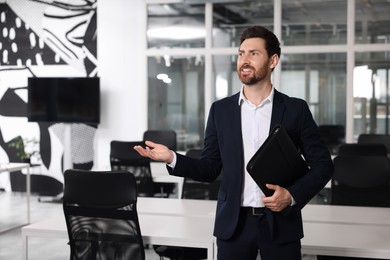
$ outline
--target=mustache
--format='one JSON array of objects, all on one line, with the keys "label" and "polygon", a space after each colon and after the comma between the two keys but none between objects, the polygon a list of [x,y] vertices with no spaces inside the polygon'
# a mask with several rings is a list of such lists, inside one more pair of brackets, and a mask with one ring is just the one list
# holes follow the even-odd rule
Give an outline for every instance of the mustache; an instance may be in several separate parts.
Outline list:
[{"label": "mustache", "polygon": [[240,69],[241,70],[246,69],[250,69],[255,70],[253,67],[248,64],[245,64],[241,66]]}]

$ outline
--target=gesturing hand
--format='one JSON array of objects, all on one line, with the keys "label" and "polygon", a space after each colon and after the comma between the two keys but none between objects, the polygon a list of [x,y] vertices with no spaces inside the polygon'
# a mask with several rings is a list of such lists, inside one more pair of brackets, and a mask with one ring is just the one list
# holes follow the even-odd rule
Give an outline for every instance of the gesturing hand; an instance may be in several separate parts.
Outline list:
[{"label": "gesturing hand", "polygon": [[149,141],[145,141],[146,147],[139,146],[139,145],[134,147],[134,148],[141,156],[150,158],[151,159],[157,161],[161,161],[167,163],[171,163],[173,159],[173,155],[172,152],[167,146]]}]

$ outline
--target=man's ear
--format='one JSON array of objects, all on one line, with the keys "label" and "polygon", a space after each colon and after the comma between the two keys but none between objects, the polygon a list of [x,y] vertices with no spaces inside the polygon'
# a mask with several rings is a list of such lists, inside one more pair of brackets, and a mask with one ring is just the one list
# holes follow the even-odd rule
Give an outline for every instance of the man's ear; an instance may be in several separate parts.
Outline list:
[{"label": "man's ear", "polygon": [[270,68],[273,69],[276,67],[279,61],[279,58],[277,54],[275,54],[269,59],[271,60],[270,63]]}]

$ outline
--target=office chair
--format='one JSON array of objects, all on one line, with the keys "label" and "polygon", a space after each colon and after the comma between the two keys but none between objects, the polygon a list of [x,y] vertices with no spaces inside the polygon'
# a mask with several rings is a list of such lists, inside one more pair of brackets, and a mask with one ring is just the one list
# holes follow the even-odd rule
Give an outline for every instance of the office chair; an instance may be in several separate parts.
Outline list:
[{"label": "office chair", "polygon": [[[339,155],[334,158],[334,175],[332,179],[331,196],[331,205],[340,205],[376,207],[390,207],[390,165],[389,160],[386,155],[383,155],[383,147],[377,149],[382,155]],[[317,256],[317,260],[371,260],[368,258],[343,257],[329,256]],[[360,152],[364,152],[359,147]]]},{"label": "office chair", "polygon": [[387,154],[390,154],[390,135],[382,134],[360,134],[358,138],[358,144],[384,144],[387,150]]},{"label": "office chair", "polygon": [[331,198],[331,205],[338,205],[365,206],[386,207],[390,207],[390,163],[387,156],[361,156],[341,155],[334,158],[334,175],[332,179]]},{"label": "office chair", "polygon": [[145,252],[138,218],[137,207],[137,187],[134,175],[126,171],[99,171],[77,170],[70,169],[65,171],[64,176],[64,185],[63,210],[66,222],[69,240],[71,260],[102,260],[106,259],[115,260],[126,259],[145,260]]},{"label": "office chair", "polygon": [[[219,189],[222,174],[212,183],[198,182],[188,178],[184,178],[183,190],[182,195],[182,199],[196,199],[213,200],[217,200],[217,196]],[[159,255],[161,260],[165,257],[174,260],[190,260],[207,259],[207,249],[201,248],[191,248],[171,246],[161,246],[155,245],[154,248],[155,252]],[[186,156],[193,158],[200,159],[201,155],[202,149],[191,149],[186,152]]]},{"label": "office chair", "polygon": [[338,149],[337,155],[342,155],[361,156],[387,156],[387,150],[385,145],[384,144],[374,143],[344,143],[346,144],[341,144]]},{"label": "office chair", "polygon": [[331,154],[334,155],[337,153],[337,148],[338,150],[339,145],[345,142],[345,127],[342,125],[319,125],[319,130],[321,134],[323,141],[328,148]]},{"label": "office chair", "polygon": [[154,185],[151,173],[150,164],[150,159],[142,156],[138,154],[138,152],[134,150],[134,146],[139,145],[144,145],[144,142],[140,141],[123,141],[113,140],[110,144],[110,160],[111,170],[125,170],[130,172],[134,175],[136,179],[138,192],[138,196],[145,197],[154,197]]},{"label": "office chair", "polygon": [[[170,150],[176,151],[177,149],[177,136],[175,131],[171,130],[147,130],[146,132],[145,130],[143,137],[143,141],[147,140],[167,146]],[[168,195],[174,192],[175,188],[175,184],[165,183],[159,183],[154,185],[159,186],[160,191],[164,194],[168,194]]]},{"label": "office chair", "polygon": [[177,149],[177,139],[176,132],[172,130],[147,130],[146,132],[145,130],[143,137],[143,141],[149,140],[150,141],[157,143],[162,144],[166,146],[171,150],[176,151]]},{"label": "office chair", "polygon": [[[217,200],[217,196],[222,176],[222,172],[219,177],[215,181],[211,183],[201,182],[196,181],[189,178],[184,178],[183,188],[182,195],[182,199],[196,199],[213,200]],[[195,149],[190,149],[186,152],[186,156],[193,158],[200,159],[201,155],[202,149],[197,149],[193,148]]]}]

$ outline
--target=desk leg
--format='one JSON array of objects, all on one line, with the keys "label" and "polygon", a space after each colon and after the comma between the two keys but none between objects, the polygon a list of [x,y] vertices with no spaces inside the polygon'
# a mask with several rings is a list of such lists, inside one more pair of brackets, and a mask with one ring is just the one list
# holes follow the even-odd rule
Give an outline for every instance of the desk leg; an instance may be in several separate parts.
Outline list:
[{"label": "desk leg", "polygon": [[26,180],[26,184],[27,202],[27,223],[30,224],[30,204],[31,188],[31,184],[30,171],[30,167],[27,168]]},{"label": "desk leg", "polygon": [[178,199],[182,199],[182,195],[184,182],[184,178],[183,178],[179,181],[178,182],[178,186],[177,184],[178,188]]},{"label": "desk leg", "polygon": [[28,258],[28,236],[25,234],[24,233],[22,229],[22,260],[27,260]]},{"label": "desk leg", "polygon": [[208,247],[207,248],[207,259],[212,260],[217,258],[214,258],[214,247],[213,245]]}]

